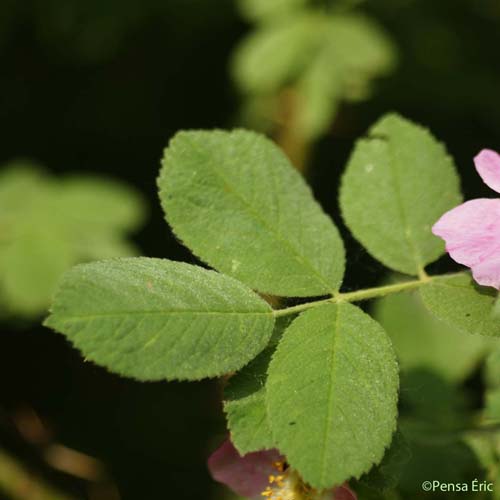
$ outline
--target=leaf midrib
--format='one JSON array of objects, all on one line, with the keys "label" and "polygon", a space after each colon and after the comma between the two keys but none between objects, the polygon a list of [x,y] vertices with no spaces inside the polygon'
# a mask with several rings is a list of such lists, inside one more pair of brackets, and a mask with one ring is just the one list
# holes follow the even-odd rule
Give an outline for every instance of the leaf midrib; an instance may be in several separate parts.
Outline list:
[{"label": "leaf midrib", "polygon": [[391,172],[391,177],[393,180],[393,185],[396,196],[396,202],[403,227],[403,231],[404,237],[413,256],[416,266],[417,274],[424,268],[420,254],[417,249],[416,244],[407,232],[411,227],[407,220],[407,216],[400,187],[398,171],[394,161],[394,156],[391,145],[391,140],[387,138],[385,140],[389,157],[389,168]]},{"label": "leaf midrib", "polygon": [[[213,163],[211,155],[206,155],[203,149],[198,146],[194,140],[190,140],[191,144],[196,151],[203,156],[208,156],[210,160],[206,161],[214,175],[220,179],[225,187],[227,192],[234,195],[244,206],[246,206],[249,212],[254,218],[258,222],[279,242],[288,248],[291,252],[292,256],[304,267],[312,271],[315,277],[319,280],[320,284],[325,285],[328,290],[332,290],[332,286],[318,271],[308,260],[305,260],[303,255],[286,239],[284,239],[280,232],[275,232],[275,228],[273,226],[269,226],[266,219],[262,218],[259,213],[255,211],[252,205],[236,190],[233,187],[219,171],[213,167]],[[315,202],[314,198],[312,201]]]},{"label": "leaf midrib", "polygon": [[155,316],[184,315],[201,315],[205,316],[210,315],[259,315],[272,317],[272,311],[265,312],[261,311],[190,311],[186,310],[178,311],[174,310],[172,311],[138,311],[116,312],[95,313],[86,315],[76,315],[66,316],[62,313],[54,312],[49,319],[58,317],[63,317],[65,321],[75,321],[90,320],[100,318],[111,318],[115,317],[122,318],[125,316]]},{"label": "leaf midrib", "polygon": [[329,360],[329,365],[331,366],[330,377],[330,385],[328,397],[327,415],[325,425],[323,444],[321,455],[321,460],[320,464],[321,470],[320,478],[323,485],[325,477],[329,471],[326,465],[325,457],[327,448],[329,448],[329,436],[332,425],[331,424],[333,412],[333,403],[335,390],[334,389],[334,379],[335,349],[337,341],[340,321],[340,306],[334,306],[336,310],[335,324],[333,330],[334,334],[331,349],[331,356]]}]

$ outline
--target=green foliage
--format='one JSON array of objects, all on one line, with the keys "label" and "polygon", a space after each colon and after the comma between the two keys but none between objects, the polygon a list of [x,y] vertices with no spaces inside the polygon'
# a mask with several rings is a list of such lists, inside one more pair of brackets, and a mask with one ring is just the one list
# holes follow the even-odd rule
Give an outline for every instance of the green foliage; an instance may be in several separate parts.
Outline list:
[{"label": "green foliage", "polygon": [[[324,26],[324,17],[308,13],[297,17],[285,18],[280,22],[267,25],[246,39],[237,51],[233,68],[235,79],[245,93],[265,94],[277,92],[289,82],[298,77],[309,63],[321,44],[322,33]],[[263,71],[262,61],[266,61],[265,71]]]},{"label": "green foliage", "polygon": [[270,307],[255,294],[240,283],[230,278],[196,266],[159,259],[129,258],[80,265],[66,273],[56,294],[50,315],[45,324],[64,333],[86,357],[118,373],[142,380],[177,379],[193,380],[221,375],[239,369],[262,351],[271,337],[274,321]]},{"label": "green foliage", "polygon": [[232,442],[242,455],[255,451],[274,448],[275,446],[267,415],[265,386],[268,367],[277,344],[285,329],[290,324],[290,318],[277,318],[272,340],[268,347],[248,365],[230,379],[224,393],[224,410],[226,414]]},{"label": "green foliage", "polygon": [[[409,462],[404,466],[398,488],[402,498],[428,498],[428,493],[422,491],[422,482],[434,478],[442,482],[466,482],[476,478],[481,478],[483,473],[475,455],[466,441],[464,431],[472,426],[472,416],[469,412],[470,403],[463,388],[444,379],[429,369],[416,369],[403,374],[401,381],[399,425],[410,447],[411,455]],[[444,358],[443,363],[450,363],[449,358]]]},{"label": "green foliage", "polygon": [[271,1],[267,0],[241,0],[238,2],[242,14],[250,20],[257,21],[272,21],[276,18],[294,11],[299,8],[305,6],[309,3],[309,0],[275,0]]},{"label": "green foliage", "polygon": [[[500,423],[500,345],[490,353],[487,359],[485,367],[484,374],[486,389],[485,417],[497,424]],[[500,430],[498,433],[498,437],[500,440]]]},{"label": "green foliage", "polygon": [[268,347],[258,357],[231,379],[224,393],[225,397],[224,408],[227,418],[227,424],[231,434],[231,441],[242,455],[255,451],[274,448],[275,446],[268,420],[265,399],[266,392],[265,385],[267,374],[267,368],[274,350]]},{"label": "green foliage", "polygon": [[345,222],[353,234],[373,256],[392,269],[411,275],[418,275],[425,266],[444,253],[444,243],[431,233],[431,228],[441,215],[461,202],[458,177],[451,159],[442,145],[425,129],[391,113],[378,121],[370,130],[367,137],[358,141],[343,176],[340,194],[340,204]]},{"label": "green foliage", "polygon": [[118,183],[96,178],[73,177],[60,179],[53,178],[34,165],[19,162],[7,165],[0,176],[0,225],[2,232],[0,243],[0,304],[5,313],[28,316],[40,314],[47,309],[57,281],[64,271],[77,262],[91,259],[132,255],[136,253],[135,249],[125,238],[127,233],[137,228],[143,218],[144,211],[142,201],[135,192]]},{"label": "green foliage", "polygon": [[[391,268],[419,277],[366,290],[339,292],[344,270],[344,248],[337,229],[315,200],[309,188],[280,150],[263,136],[243,130],[179,132],[166,149],[159,180],[160,198],[167,220],[176,235],[200,258],[221,273],[186,264],[157,259],[117,259],[78,266],[65,274],[46,324],[65,334],[84,356],[120,374],[144,380],[192,380],[229,374],[223,402],[233,443],[241,453],[277,447],[303,479],[317,489],[327,489],[354,478],[367,498],[419,498],[422,481],[434,477],[456,481],[480,472],[474,446],[465,441],[465,430],[475,422],[462,384],[490,351],[486,372],[488,410],[480,412],[491,420],[499,417],[497,340],[465,335],[469,332],[498,337],[500,321],[491,314],[497,294],[473,284],[468,274],[428,277],[423,268],[443,253],[443,245],[429,230],[442,213],[460,202],[459,182],[452,162],[441,145],[424,129],[392,113],[381,119],[357,145],[343,178],[340,200],[346,224],[371,254]],[[86,248],[99,248],[98,239],[129,227],[132,214],[110,208],[67,190],[77,218],[88,203],[95,206],[75,227],[86,227],[94,239]],[[275,310],[252,290],[283,297],[319,297],[308,301],[298,300]],[[403,391],[399,427],[407,440],[395,434],[399,380],[395,350],[401,362]],[[373,313],[383,326],[349,302],[379,298]],[[331,87],[318,68],[311,85]],[[25,210],[28,205],[0,192],[0,198]],[[285,302],[275,297],[266,297],[274,305]],[[444,443],[425,438],[444,435]],[[453,465],[444,463],[447,456],[456,461]]]},{"label": "green foliage", "polygon": [[369,473],[361,477],[361,482],[370,488],[379,491],[391,490],[396,488],[403,470],[404,466],[408,463],[411,458],[411,452],[408,444],[402,433],[398,430],[394,435],[390,446],[387,450],[381,463],[371,469]]},{"label": "green foliage", "polygon": [[379,325],[355,306],[344,304],[322,306],[304,313],[287,329],[270,365],[267,386],[267,402],[271,427],[277,446],[286,455],[291,466],[297,468],[307,482],[318,488],[328,488],[342,483],[353,476],[359,476],[381,460],[395,430],[398,381],[396,360],[388,337]]},{"label": "green foliage", "polygon": [[466,333],[496,337],[500,337],[500,320],[492,315],[492,310],[496,297],[496,293],[494,289],[477,285],[469,274],[463,274],[439,277],[423,287],[420,292],[425,304],[436,317]]},{"label": "green foliage", "polygon": [[[241,1],[242,13],[258,23],[256,30],[247,36],[235,52],[232,67],[234,78],[246,99],[254,102],[257,97],[279,102],[283,91],[292,89],[295,93],[294,110],[295,132],[308,140],[312,140],[324,133],[332,120],[341,101],[365,99],[369,94],[373,79],[391,72],[395,64],[395,50],[384,31],[372,20],[358,14],[327,13],[322,10],[306,6],[307,1],[295,0],[268,1],[256,0]],[[258,116],[254,113],[253,117],[258,122]],[[265,111],[260,119],[266,118]]]},{"label": "green foliage", "polygon": [[176,135],[166,150],[159,182],[161,200],[167,219],[176,235],[200,258],[218,270],[236,278],[262,292],[282,296],[313,296],[331,293],[337,290],[342,280],[344,267],[344,248],[336,228],[314,199],[310,190],[283,154],[272,142],[257,134],[241,130],[229,132],[220,131],[204,132],[182,132]]},{"label": "green foliage", "polygon": [[[441,376],[451,382],[461,382],[476,368],[491,346],[491,342],[483,337],[467,335],[457,328],[437,319],[426,309],[418,293],[413,292],[388,296],[377,301],[373,313],[375,319],[380,322],[391,338],[397,354],[401,369],[405,371],[416,369],[428,369]],[[445,361],[452,358],[452,363]]]}]

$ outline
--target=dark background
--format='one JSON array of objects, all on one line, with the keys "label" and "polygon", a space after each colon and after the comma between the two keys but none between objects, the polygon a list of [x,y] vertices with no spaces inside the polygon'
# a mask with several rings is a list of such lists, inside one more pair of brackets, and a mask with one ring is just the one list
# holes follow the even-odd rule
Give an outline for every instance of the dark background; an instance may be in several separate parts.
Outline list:
[{"label": "dark background", "polygon": [[[17,157],[33,158],[57,173],[77,170],[114,176],[142,190],[150,205],[150,219],[136,239],[144,255],[194,261],[172,238],[158,205],[155,183],[163,148],[177,129],[232,126],[239,99],[228,74],[227,63],[233,47],[248,29],[230,0],[0,0],[0,162]],[[205,459],[225,433],[216,382],[184,383],[140,383],[119,378],[83,360],[61,336],[41,327],[23,324],[2,324],[0,334],[0,444],[22,458],[37,471],[82,498],[88,498],[87,482],[49,470],[36,447],[26,442],[15,429],[11,418],[22,408],[32,408],[43,418],[57,441],[103,460],[124,499],[205,499],[218,497],[205,468]],[[465,197],[494,196],[482,185],[472,166],[472,157],[483,147],[500,149],[500,3],[496,0],[372,0],[362,6],[388,29],[400,50],[400,63],[395,73],[379,83],[370,102],[343,106],[329,134],[316,146],[309,177],[320,202],[338,223],[336,195],[339,176],[355,139],[384,112],[394,110],[429,127],[447,145],[461,172]],[[384,272],[343,230],[351,258],[345,285],[346,289],[372,285],[382,278]],[[434,266],[444,271],[449,264],[445,259]]]}]

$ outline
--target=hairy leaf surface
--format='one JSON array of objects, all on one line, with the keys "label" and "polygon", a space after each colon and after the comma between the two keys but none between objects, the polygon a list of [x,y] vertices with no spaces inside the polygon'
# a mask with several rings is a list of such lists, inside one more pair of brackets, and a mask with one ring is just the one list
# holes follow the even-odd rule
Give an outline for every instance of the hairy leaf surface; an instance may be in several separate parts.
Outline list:
[{"label": "hairy leaf surface", "polygon": [[277,318],[273,336],[267,348],[249,364],[229,380],[224,392],[224,410],[226,414],[232,442],[242,455],[255,451],[274,448],[275,444],[272,435],[271,429],[269,425],[265,400],[267,372],[270,361],[279,340],[285,329],[290,323],[290,317]]},{"label": "hairy leaf surface", "polygon": [[327,294],[337,290],[342,279],[344,268],[344,248],[336,227],[314,199],[310,189],[277,146],[261,135],[243,130],[230,131],[182,132],[176,135],[166,151],[159,183],[161,200],[167,219],[176,235],[198,256],[213,267],[262,292],[283,296],[311,296]]},{"label": "hairy leaf surface", "polygon": [[431,228],[443,213],[459,204],[462,200],[459,188],[459,180],[452,160],[443,146],[425,129],[393,113],[378,121],[370,130],[367,137],[358,141],[342,180],[340,195],[340,203],[345,222],[353,234],[365,247],[371,255],[392,269],[415,276],[428,264],[444,253],[444,243],[431,233]]},{"label": "hairy leaf surface", "polygon": [[500,337],[500,318],[493,316],[493,307],[496,296],[496,289],[478,286],[469,274],[463,274],[437,277],[430,283],[421,288],[420,292],[424,303],[438,318],[464,332],[495,337]]},{"label": "hairy leaf surface", "polygon": [[265,347],[271,336],[274,320],[269,306],[259,297],[240,283],[228,277],[192,265],[158,259],[133,258],[111,260],[77,266],[65,274],[55,298],[51,313],[45,324],[64,334],[89,359],[117,373],[143,380],[178,379],[197,379],[216,376],[239,369],[257,355]]},{"label": "hairy leaf surface", "polygon": [[398,377],[395,355],[388,337],[379,324],[352,304],[343,303],[322,306],[309,310],[297,318],[286,331],[270,364],[267,385],[267,402],[271,427],[279,450],[286,455],[291,466],[297,469],[307,482],[318,488],[329,488],[342,483],[353,476],[358,477],[382,459],[396,426]]}]

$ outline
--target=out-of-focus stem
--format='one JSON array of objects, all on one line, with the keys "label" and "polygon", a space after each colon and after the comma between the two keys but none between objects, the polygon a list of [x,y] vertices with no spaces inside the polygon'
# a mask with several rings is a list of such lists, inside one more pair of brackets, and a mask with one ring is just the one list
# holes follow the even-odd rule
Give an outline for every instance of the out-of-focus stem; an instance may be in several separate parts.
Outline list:
[{"label": "out-of-focus stem", "polygon": [[276,120],[279,125],[276,137],[276,141],[288,157],[292,163],[300,172],[305,173],[307,170],[312,145],[299,126],[298,115],[299,106],[297,93],[292,89],[287,89],[282,91],[280,98],[279,112]]},{"label": "out-of-focus stem", "polygon": [[0,490],[14,500],[75,500],[71,497],[58,491],[33,474],[28,470],[16,459],[12,457],[4,450],[0,450]]}]

